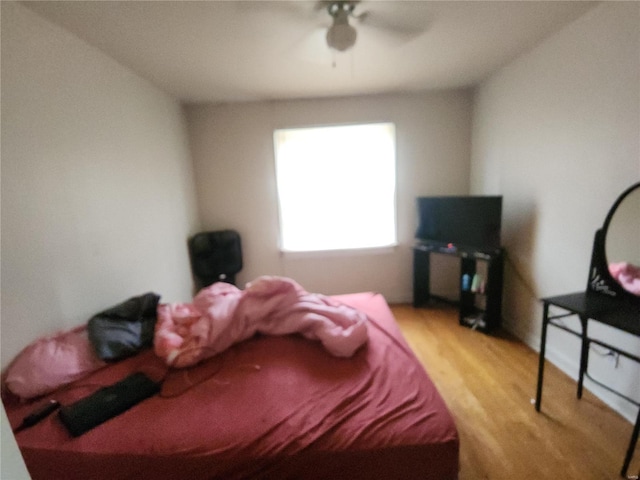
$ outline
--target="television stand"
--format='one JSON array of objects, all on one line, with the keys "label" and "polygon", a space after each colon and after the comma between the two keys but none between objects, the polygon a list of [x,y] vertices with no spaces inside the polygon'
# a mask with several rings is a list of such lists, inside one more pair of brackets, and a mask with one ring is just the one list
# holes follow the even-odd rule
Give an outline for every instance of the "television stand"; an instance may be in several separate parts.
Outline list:
[{"label": "television stand", "polygon": [[461,249],[451,245],[445,246],[420,243],[414,246],[413,285],[413,307],[418,308],[428,305],[432,300],[445,300],[432,294],[430,290],[430,254],[435,253],[458,257],[460,261],[459,298],[458,302],[445,301],[456,304],[459,309],[459,323],[464,326],[488,333],[500,327],[501,319],[504,254],[504,249],[500,249],[488,251],[469,248]]}]

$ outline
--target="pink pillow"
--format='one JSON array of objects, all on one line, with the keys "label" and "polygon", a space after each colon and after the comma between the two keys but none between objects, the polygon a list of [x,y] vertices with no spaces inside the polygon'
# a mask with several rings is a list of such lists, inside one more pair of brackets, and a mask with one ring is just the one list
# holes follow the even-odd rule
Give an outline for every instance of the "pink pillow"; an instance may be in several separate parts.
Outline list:
[{"label": "pink pillow", "polygon": [[61,386],[76,380],[106,365],[106,363],[98,358],[88,338],[86,325],[82,325],[71,330],[60,332],[53,335],[39,339],[25,347],[12,362],[7,369],[4,382],[8,390],[22,399],[28,399],[43,395],[52,391]]}]

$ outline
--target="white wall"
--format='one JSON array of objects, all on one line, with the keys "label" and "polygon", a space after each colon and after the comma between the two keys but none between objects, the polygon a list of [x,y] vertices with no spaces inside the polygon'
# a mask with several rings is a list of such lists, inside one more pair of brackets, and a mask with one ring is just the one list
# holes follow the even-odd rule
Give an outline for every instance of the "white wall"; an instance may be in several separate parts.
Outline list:
[{"label": "white wall", "polygon": [[[17,4],[1,2],[2,89],[1,94],[2,131],[1,224],[1,364],[3,368],[24,345],[42,335],[83,323],[93,314],[137,294],[155,290],[165,301],[190,299],[191,281],[185,238],[198,229],[193,178],[183,113],[178,103],[88,45]],[[0,424],[2,435],[0,478],[18,480],[29,478],[3,408]]]},{"label": "white wall", "polygon": [[39,336],[86,322],[90,316],[129,297],[151,291],[161,294],[164,302],[191,299],[191,278],[185,239],[198,228],[192,172],[184,117],[179,104],[102,53],[16,3],[2,1],[2,205],[2,255],[1,259],[2,281],[2,362],[4,366],[22,347]]},{"label": "white wall", "polygon": [[[330,294],[372,290],[383,293],[390,302],[410,301],[412,297],[412,246],[415,229],[415,196],[422,195],[468,193],[469,183],[471,97],[467,91],[318,100],[287,101],[243,104],[191,106],[187,111],[202,224],[205,229],[234,228],[242,235],[245,268],[238,277],[239,285],[263,274],[290,276],[310,291]],[[395,122],[397,141],[398,217],[399,247],[387,252],[340,254],[280,255],[278,248],[278,214],[274,165],[273,132],[276,128],[379,121]]]},{"label": "white wall", "polygon": [[[538,349],[542,313],[538,298],[585,290],[594,232],[601,226],[610,207],[623,190],[640,179],[640,4],[633,2],[605,2],[503,69],[481,85],[475,96],[472,145],[472,192],[504,194],[504,239],[508,253],[506,270],[504,315],[507,327],[533,347]],[[591,370],[628,395],[640,400],[640,370],[631,362],[622,361],[617,369],[612,362],[591,354]],[[577,339],[551,328],[547,356],[573,376],[577,374],[579,354]],[[640,351],[640,341],[630,335],[595,325],[591,332],[636,354]],[[594,387],[594,391],[631,420],[637,413],[636,408]]]}]

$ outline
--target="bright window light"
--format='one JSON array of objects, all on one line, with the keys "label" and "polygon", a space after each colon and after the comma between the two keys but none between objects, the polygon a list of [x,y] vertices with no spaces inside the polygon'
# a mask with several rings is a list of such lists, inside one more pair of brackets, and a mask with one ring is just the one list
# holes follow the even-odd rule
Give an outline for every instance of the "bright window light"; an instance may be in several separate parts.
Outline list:
[{"label": "bright window light", "polygon": [[396,245],[395,184],[395,126],[390,123],[376,124],[288,129],[276,130],[274,134],[276,167],[280,217],[281,250],[291,252],[373,248]]}]

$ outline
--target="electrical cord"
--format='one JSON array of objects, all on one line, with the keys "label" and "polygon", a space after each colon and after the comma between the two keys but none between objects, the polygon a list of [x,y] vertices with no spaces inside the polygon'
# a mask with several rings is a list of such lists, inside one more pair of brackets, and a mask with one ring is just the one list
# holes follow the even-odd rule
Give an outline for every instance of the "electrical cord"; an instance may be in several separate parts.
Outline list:
[{"label": "electrical cord", "polygon": [[[224,357],[219,355],[207,359],[217,358],[218,364],[212,372],[201,379],[195,380],[189,378],[195,369],[202,366],[205,362],[204,360],[188,368],[178,368],[166,367],[160,375],[159,380],[154,379],[158,377],[156,368],[148,366],[142,366],[137,371],[151,377],[160,387],[159,398],[175,398],[185,393],[189,390],[215,377],[222,369],[224,365]],[[113,385],[106,385],[99,383],[81,382],[83,383],[74,383],[66,385],[49,394],[45,404],[39,406],[26,416],[22,420],[21,424],[11,431],[15,434],[34,426],[60,408],[64,406],[61,402],[53,398],[53,396],[60,398],[69,392],[77,389],[96,388],[100,389],[109,387]],[[176,393],[167,393],[165,386],[171,375],[182,377],[182,383],[186,384],[186,387],[181,389]],[[260,369],[260,365],[239,365],[240,368],[247,366],[254,368],[256,371]],[[178,354],[178,356],[189,351],[189,349]],[[197,347],[200,349],[207,349],[207,347]],[[94,391],[87,396],[94,395]],[[150,372],[156,370],[155,374]],[[219,384],[225,384],[218,381]]]}]

